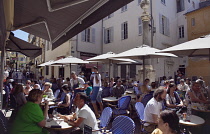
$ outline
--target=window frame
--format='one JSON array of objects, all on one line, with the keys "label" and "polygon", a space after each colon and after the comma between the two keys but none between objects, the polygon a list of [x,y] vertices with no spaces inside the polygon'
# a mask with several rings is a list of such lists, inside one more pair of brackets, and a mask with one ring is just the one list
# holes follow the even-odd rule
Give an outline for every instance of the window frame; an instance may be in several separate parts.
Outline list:
[{"label": "window frame", "polygon": [[191,26],[195,26],[195,18],[191,18]]},{"label": "window frame", "polygon": [[114,29],[113,27],[109,27],[109,28],[104,29],[104,43],[107,44],[108,44],[113,42],[114,32],[113,28]]},{"label": "window frame", "polygon": [[161,3],[164,5],[166,5],[166,1],[165,0],[161,0]]},{"label": "window frame", "polygon": [[121,8],[121,13],[126,12],[128,10],[128,6],[126,5]]},{"label": "window frame", "polygon": [[121,25],[121,40],[129,39],[128,38],[128,22],[126,21],[127,22],[123,22]]},{"label": "window frame", "polygon": [[179,26],[179,39],[185,38],[184,25],[180,25],[182,26]]}]

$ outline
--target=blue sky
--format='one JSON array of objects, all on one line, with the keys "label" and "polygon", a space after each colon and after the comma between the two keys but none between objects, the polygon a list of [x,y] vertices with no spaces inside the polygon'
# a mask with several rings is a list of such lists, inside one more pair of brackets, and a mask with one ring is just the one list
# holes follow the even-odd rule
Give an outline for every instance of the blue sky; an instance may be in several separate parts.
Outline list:
[{"label": "blue sky", "polygon": [[17,31],[13,31],[15,37],[17,37],[23,40],[28,41],[28,33],[25,32],[21,30],[15,30]]}]

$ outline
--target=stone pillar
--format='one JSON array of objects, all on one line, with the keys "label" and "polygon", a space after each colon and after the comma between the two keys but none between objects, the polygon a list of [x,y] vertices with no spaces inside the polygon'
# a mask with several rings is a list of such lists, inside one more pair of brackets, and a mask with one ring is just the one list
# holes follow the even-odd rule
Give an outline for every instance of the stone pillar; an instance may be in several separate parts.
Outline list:
[{"label": "stone pillar", "polygon": [[[150,4],[149,0],[143,0],[140,5],[143,10],[144,10],[141,17],[143,25],[143,44],[148,45],[150,46],[149,37],[149,27],[150,15],[148,11],[146,10],[149,8]],[[145,64],[146,64],[150,63],[147,61],[146,62],[144,57],[143,60],[143,80],[144,80],[146,75],[146,71]]]}]

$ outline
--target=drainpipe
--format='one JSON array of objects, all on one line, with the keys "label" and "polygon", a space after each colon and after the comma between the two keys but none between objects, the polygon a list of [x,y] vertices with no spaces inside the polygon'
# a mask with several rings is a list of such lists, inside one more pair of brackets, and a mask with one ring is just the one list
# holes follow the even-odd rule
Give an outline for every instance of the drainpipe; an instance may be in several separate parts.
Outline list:
[{"label": "drainpipe", "polygon": [[150,8],[151,20],[150,19],[151,23],[151,47],[153,47],[153,40],[154,32],[153,34],[154,29],[153,31],[154,26],[153,13],[151,12],[153,12],[152,8],[153,8],[152,4],[152,0],[150,0]]}]

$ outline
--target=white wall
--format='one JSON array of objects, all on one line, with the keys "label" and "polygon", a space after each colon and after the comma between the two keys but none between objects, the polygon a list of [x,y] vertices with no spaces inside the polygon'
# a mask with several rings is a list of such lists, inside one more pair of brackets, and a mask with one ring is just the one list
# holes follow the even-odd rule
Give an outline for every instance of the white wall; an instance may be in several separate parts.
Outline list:
[{"label": "white wall", "polygon": [[[111,27],[114,27],[114,38],[112,43],[106,44],[103,45],[104,49],[104,53],[111,51],[117,53],[121,53],[119,52],[125,51],[131,48],[142,45],[142,36],[139,36],[138,33],[138,18],[141,16],[142,12],[137,0],[134,1],[127,5],[127,11],[123,12],[121,12],[121,9],[120,9],[115,12],[113,17],[106,20],[104,20],[104,29]],[[128,39],[122,40],[121,37],[121,24],[127,21],[128,23]]]},{"label": "white wall", "polygon": [[101,54],[102,40],[102,21],[99,21],[99,22],[91,26],[91,28],[95,28],[95,43],[83,42],[81,38],[82,35],[80,34],[82,33],[78,34],[78,40],[77,51],[81,52],[85,52],[97,54]]}]

